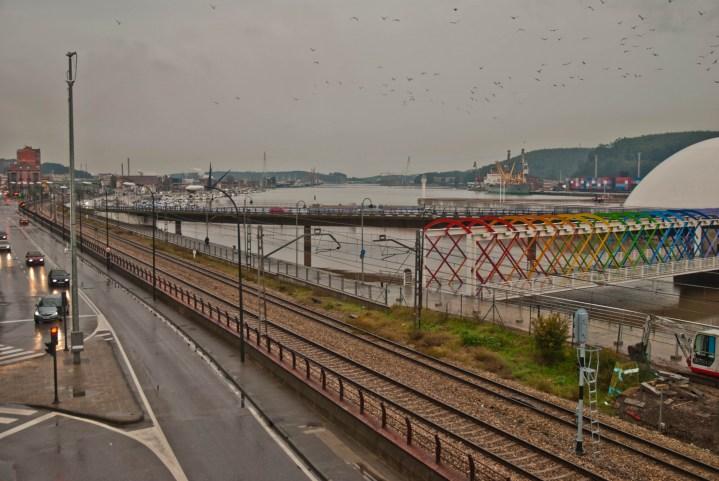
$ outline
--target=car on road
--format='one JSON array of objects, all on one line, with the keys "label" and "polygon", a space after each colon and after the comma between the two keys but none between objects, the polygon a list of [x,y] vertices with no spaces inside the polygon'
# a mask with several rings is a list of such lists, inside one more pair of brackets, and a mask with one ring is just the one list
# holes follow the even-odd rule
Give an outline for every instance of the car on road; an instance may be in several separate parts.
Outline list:
[{"label": "car on road", "polygon": [[41,252],[37,251],[27,251],[25,258],[26,266],[44,265],[44,256]]},{"label": "car on road", "polygon": [[62,318],[63,305],[61,296],[42,296],[35,307],[34,318],[35,323],[54,321],[63,319]]},{"label": "car on road", "polygon": [[24,226],[29,224],[29,220],[27,218],[23,217],[21,217],[19,221],[19,225]]},{"label": "car on road", "polygon": [[59,269],[52,269],[48,274],[48,284],[50,288],[59,287],[69,287],[70,283],[70,276],[65,270]]},{"label": "car on road", "polygon": [[7,240],[8,237],[6,232],[2,231],[0,231],[0,240]]},{"label": "car on road", "polygon": [[0,240],[0,252],[11,252],[11,247],[10,243],[6,240]]},{"label": "car on road", "polygon": [[281,207],[270,207],[269,212],[271,214],[280,214],[287,213],[287,211],[285,208]]}]

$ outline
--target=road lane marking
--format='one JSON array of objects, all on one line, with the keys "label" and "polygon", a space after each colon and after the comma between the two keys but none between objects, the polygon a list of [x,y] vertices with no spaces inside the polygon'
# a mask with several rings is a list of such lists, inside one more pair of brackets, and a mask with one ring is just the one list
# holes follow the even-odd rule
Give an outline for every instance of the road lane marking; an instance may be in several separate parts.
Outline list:
[{"label": "road lane marking", "polygon": [[27,416],[37,413],[37,411],[32,409],[18,408],[0,407],[0,414]]},{"label": "road lane marking", "polygon": [[44,356],[46,354],[42,352],[32,353],[18,357],[10,359],[0,361],[0,366],[4,365],[13,364],[22,361]]},{"label": "road lane marking", "polygon": [[9,358],[7,357],[12,357],[12,355],[23,352],[23,349],[19,348],[13,348],[5,351],[0,354],[0,359]]},{"label": "road lane marking", "polygon": [[1,440],[11,435],[24,430],[54,417],[57,413],[51,412],[33,419],[27,422],[10,429],[1,433],[0,434],[0,440]]},{"label": "road lane marking", "polygon": [[0,424],[10,424],[18,420],[17,418],[0,417]]},{"label": "road lane marking", "polygon": [[[20,319],[16,320],[12,320],[0,321],[0,324],[22,323],[29,322],[34,322],[34,319]],[[80,315],[79,317],[82,318],[95,317],[95,314],[88,314],[84,315]],[[57,322],[61,322],[63,321],[59,321]]]},{"label": "road lane marking", "polygon": [[[97,333],[100,327],[111,332],[125,364],[127,367],[130,375],[147,413],[148,413],[154,427],[141,430],[137,433],[136,439],[141,440],[148,446],[155,445],[153,451],[163,463],[177,481],[188,481],[188,480],[158,421],[133,368],[120,341],[113,328],[105,316],[83,290],[78,290],[80,296],[97,316],[98,322],[98,326],[95,331]],[[143,435],[148,432],[150,436]],[[155,431],[150,433],[150,429]]]}]

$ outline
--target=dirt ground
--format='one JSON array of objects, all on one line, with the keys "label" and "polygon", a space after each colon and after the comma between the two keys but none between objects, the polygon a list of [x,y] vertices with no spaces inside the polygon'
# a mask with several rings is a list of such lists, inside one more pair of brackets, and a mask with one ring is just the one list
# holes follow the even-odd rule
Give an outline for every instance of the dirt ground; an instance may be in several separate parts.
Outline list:
[{"label": "dirt ground", "polygon": [[668,435],[714,452],[719,454],[719,389],[684,381],[661,378],[626,390],[617,400],[617,411],[622,418],[663,432]]}]

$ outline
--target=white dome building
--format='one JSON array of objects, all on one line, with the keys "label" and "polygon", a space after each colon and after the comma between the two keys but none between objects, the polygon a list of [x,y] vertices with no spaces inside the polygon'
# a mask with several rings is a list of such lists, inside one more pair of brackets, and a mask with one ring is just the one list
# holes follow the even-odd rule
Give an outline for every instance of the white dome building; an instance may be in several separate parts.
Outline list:
[{"label": "white dome building", "polygon": [[719,208],[719,138],[712,138],[689,146],[671,156],[662,162],[646,176],[626,199],[624,206],[632,208],[698,209]]}]

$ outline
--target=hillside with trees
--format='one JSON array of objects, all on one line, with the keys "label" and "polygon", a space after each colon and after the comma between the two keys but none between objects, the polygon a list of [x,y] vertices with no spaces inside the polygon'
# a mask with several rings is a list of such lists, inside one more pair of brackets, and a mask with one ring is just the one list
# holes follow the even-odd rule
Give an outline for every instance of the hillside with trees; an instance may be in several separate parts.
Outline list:
[{"label": "hillside with trees", "polygon": [[594,156],[597,155],[598,176],[630,176],[635,177],[637,173],[637,163],[638,153],[641,153],[641,177],[645,176],[661,162],[675,153],[690,145],[710,138],[719,137],[719,131],[693,131],[691,132],[669,133],[648,135],[632,138],[620,138],[609,144],[601,145],[589,152],[583,163],[578,166],[574,174],[576,176],[594,176]]}]

